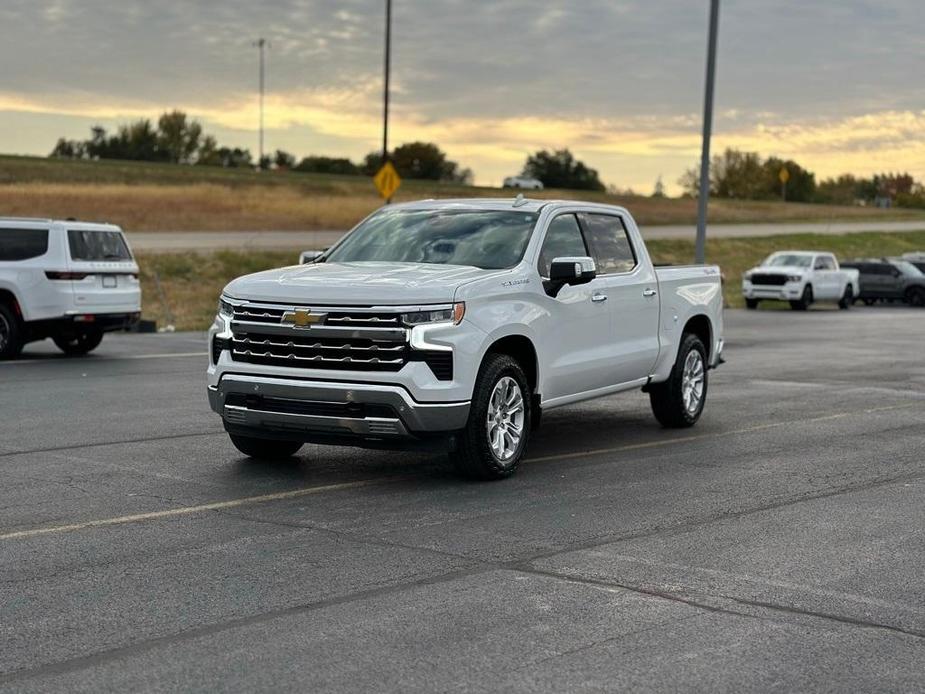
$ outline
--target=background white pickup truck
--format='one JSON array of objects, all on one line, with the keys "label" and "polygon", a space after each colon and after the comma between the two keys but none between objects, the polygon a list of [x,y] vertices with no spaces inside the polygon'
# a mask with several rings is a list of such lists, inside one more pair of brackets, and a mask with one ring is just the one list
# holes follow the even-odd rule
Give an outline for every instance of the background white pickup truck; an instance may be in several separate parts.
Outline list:
[{"label": "background white pickup truck", "polygon": [[834,255],[826,252],[808,251],[782,251],[771,254],[760,265],[745,272],[742,279],[742,291],[748,309],[755,309],[762,300],[788,301],[794,310],[806,310],[814,301],[836,301],[841,309],[849,309],[859,295],[859,271],[855,269],[841,269]]},{"label": "background white pickup truck", "polygon": [[313,263],[239,277],[225,288],[210,336],[209,399],[238,449],[251,457],[289,457],[306,441],[372,446],[447,445],[460,471],[479,478],[502,478],[515,471],[542,410],[631,389],[648,391],[655,415],[665,426],[690,426],[699,419],[706,398],[708,369],[719,363],[722,349],[722,300],[719,268],[711,266],[654,268],[633,218],[624,208],[567,201],[517,200],[428,201],[391,206],[374,213]]}]

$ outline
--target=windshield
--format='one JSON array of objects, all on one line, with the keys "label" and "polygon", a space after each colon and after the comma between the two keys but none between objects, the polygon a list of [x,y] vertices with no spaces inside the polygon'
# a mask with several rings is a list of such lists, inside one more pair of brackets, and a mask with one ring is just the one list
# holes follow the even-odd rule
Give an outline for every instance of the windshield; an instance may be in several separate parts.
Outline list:
[{"label": "windshield", "polygon": [[918,277],[924,274],[912,263],[905,261],[898,260],[893,262],[893,264],[902,271],[905,275]]},{"label": "windshield", "polygon": [[500,269],[513,267],[521,260],[537,219],[537,214],[511,211],[460,210],[436,209],[383,211],[366,220],[324,257],[324,262],[398,262],[463,265],[487,269]]},{"label": "windshield", "polygon": [[776,267],[786,266],[806,268],[810,267],[813,256],[808,254],[773,254],[767,258],[764,264],[765,266]]},{"label": "windshield", "polygon": [[131,260],[131,255],[121,233],[117,231],[104,231],[76,230],[72,229],[67,231],[71,258],[76,261]]}]

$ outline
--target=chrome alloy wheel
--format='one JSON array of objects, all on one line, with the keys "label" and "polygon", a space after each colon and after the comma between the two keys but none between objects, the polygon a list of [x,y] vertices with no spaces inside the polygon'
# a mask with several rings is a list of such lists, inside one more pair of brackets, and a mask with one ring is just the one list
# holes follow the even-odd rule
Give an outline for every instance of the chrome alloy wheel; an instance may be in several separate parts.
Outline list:
[{"label": "chrome alloy wheel", "polygon": [[522,391],[517,381],[506,375],[496,383],[490,397],[487,418],[487,435],[489,444],[495,457],[503,463],[512,459],[520,446],[524,428],[525,409]]},{"label": "chrome alloy wheel", "polygon": [[7,319],[4,315],[0,314],[0,352],[2,352],[8,345],[12,331],[12,328]]},{"label": "chrome alloy wheel", "polygon": [[705,372],[703,359],[699,351],[692,349],[688,354],[685,360],[682,375],[681,391],[683,404],[688,414],[695,414],[700,406],[703,398]]}]

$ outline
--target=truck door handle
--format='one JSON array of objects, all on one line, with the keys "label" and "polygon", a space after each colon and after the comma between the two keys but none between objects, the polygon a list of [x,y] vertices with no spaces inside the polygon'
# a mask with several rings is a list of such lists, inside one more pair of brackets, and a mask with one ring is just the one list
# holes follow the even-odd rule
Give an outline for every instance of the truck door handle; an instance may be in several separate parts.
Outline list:
[{"label": "truck door handle", "polygon": [[591,296],[591,301],[597,303],[606,301],[609,298],[606,294],[596,293]]},{"label": "truck door handle", "polygon": [[657,291],[653,289],[649,288],[647,288],[643,290],[643,296],[646,297],[651,297],[656,295]]}]

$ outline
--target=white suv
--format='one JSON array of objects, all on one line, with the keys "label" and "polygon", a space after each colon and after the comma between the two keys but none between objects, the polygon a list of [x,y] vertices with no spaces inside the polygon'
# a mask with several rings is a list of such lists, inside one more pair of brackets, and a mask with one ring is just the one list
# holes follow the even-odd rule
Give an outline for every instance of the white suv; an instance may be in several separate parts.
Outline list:
[{"label": "white suv", "polygon": [[99,346],[104,332],[128,328],[139,319],[141,307],[141,294],[138,276],[139,270],[121,228],[112,225],[42,219],[0,218],[0,359],[15,358],[26,343],[50,337],[67,354],[84,354]]}]

